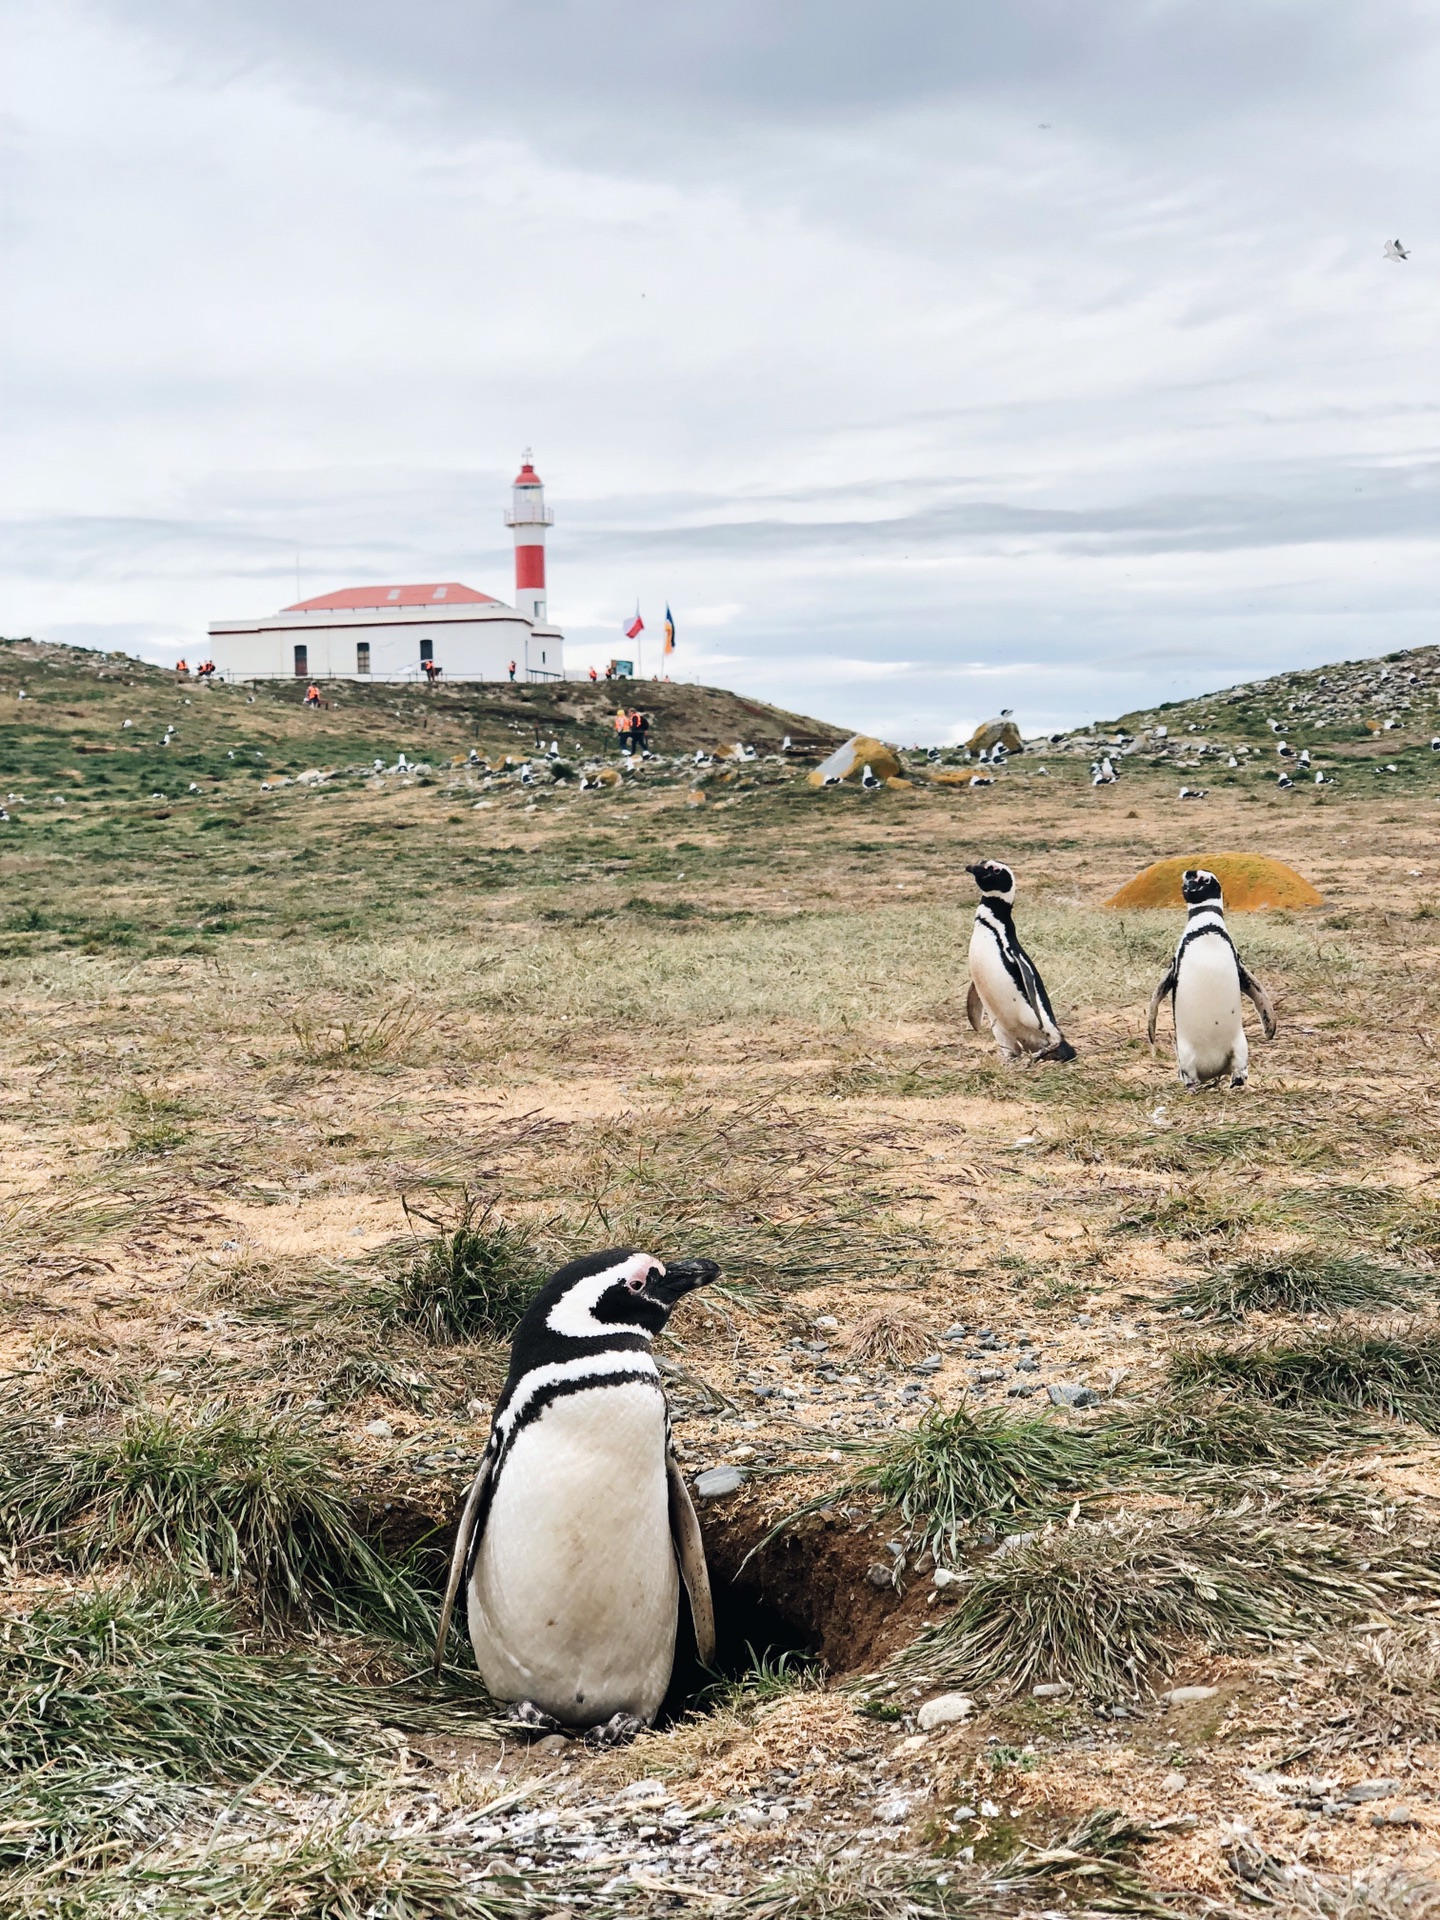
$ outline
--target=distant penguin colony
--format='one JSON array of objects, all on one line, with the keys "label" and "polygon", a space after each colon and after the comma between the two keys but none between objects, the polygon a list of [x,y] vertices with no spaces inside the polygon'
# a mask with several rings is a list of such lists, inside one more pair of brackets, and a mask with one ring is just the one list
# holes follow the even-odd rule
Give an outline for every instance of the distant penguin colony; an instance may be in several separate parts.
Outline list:
[{"label": "distant penguin colony", "polygon": [[720,1268],[706,1259],[664,1263],[648,1253],[619,1249],[578,1258],[555,1273],[535,1297],[514,1334],[509,1373],[494,1413],[489,1439],[459,1523],[437,1636],[436,1668],[443,1663],[455,1599],[464,1584],[470,1636],[481,1678],[518,1724],[541,1730],[576,1729],[602,1745],[628,1739],[652,1722],[671,1681],[683,1581],[701,1664],[714,1660],[714,1620],[703,1544],[695,1511],[672,1449],[668,1407],[651,1346],[684,1294],[717,1278]]},{"label": "distant penguin colony", "polygon": [[1060,1031],[1042,978],[1018,939],[1014,924],[1015,877],[1007,865],[983,860],[968,867],[981,893],[969,946],[970,985],[967,1000],[967,1017],[977,1033],[987,1019],[1005,1059],[1068,1062],[1076,1053]]},{"label": "distant penguin colony", "polygon": [[1240,959],[1224,921],[1222,884],[1211,871],[1189,868],[1182,877],[1182,894],[1187,906],[1187,922],[1171,964],[1152,996],[1147,1021],[1148,1038],[1154,1043],[1159,1009],[1165,998],[1172,997],[1177,1065],[1181,1080],[1191,1092],[1229,1076],[1231,1087],[1244,1087],[1248,1073],[1248,1043],[1242,1021],[1241,995],[1250,997],[1258,1011],[1266,1039],[1274,1038],[1277,1028],[1270,1000]]}]

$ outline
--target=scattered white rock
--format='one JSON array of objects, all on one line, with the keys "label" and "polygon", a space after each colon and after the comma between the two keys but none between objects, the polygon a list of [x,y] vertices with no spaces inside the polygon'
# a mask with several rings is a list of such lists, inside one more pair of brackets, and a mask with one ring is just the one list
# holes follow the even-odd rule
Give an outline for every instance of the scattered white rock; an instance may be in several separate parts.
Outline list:
[{"label": "scattered white rock", "polygon": [[948,1568],[937,1566],[934,1571],[932,1578],[932,1582],[935,1588],[943,1590],[961,1582],[963,1576]]},{"label": "scattered white rock", "polygon": [[985,1799],[980,1802],[979,1812],[981,1817],[985,1819],[991,1819],[998,1818],[1002,1812],[1000,1806],[992,1801]]},{"label": "scattered white rock", "polygon": [[1072,1691],[1070,1683],[1063,1682],[1040,1683],[1032,1688],[1032,1696],[1039,1699],[1050,1699],[1063,1697]]},{"label": "scattered white rock", "polygon": [[365,1425],[364,1432],[368,1435],[378,1438],[393,1438],[393,1429],[388,1421],[382,1418],[378,1418]]},{"label": "scattered white rock", "polygon": [[705,1470],[696,1477],[694,1484],[696,1493],[703,1499],[711,1499],[721,1497],[737,1491],[745,1485],[747,1477],[743,1469],[737,1466],[720,1466]]},{"label": "scattered white rock", "polygon": [[902,1823],[909,1815],[913,1802],[913,1796],[899,1793],[889,1796],[877,1804],[875,1810],[876,1818],[884,1824],[895,1825]]},{"label": "scattered white rock", "polygon": [[1170,1704],[1179,1706],[1200,1702],[1215,1697],[1219,1689],[1212,1686],[1191,1685],[1172,1689],[1162,1696]]},{"label": "scattered white rock", "polygon": [[1168,1794],[1176,1794],[1185,1790],[1188,1784],[1187,1775],[1177,1770],[1166,1773],[1161,1783],[1161,1791]]},{"label": "scattered white rock", "polygon": [[1376,1778],[1355,1783],[1344,1791],[1344,1799],[1353,1804],[1374,1800],[1389,1798],[1401,1791],[1401,1781],[1390,1778]]},{"label": "scattered white rock", "polygon": [[974,1701],[961,1693],[946,1693],[924,1703],[918,1711],[917,1722],[922,1732],[928,1732],[938,1727],[956,1723],[968,1717],[974,1711]]}]

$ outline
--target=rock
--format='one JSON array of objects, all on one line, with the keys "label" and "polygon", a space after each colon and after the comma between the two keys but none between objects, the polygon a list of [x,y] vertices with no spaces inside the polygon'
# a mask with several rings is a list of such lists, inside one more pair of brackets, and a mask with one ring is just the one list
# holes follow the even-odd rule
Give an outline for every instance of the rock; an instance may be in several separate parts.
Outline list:
[{"label": "rock", "polygon": [[363,1431],[368,1435],[378,1438],[393,1438],[393,1429],[388,1421],[382,1418],[378,1418],[366,1424]]},{"label": "rock", "polygon": [[1040,1683],[1032,1688],[1032,1697],[1039,1699],[1050,1699],[1063,1697],[1072,1691],[1070,1683],[1063,1682]]},{"label": "rock", "polygon": [[696,1493],[703,1499],[719,1498],[737,1491],[745,1485],[747,1476],[742,1467],[726,1465],[707,1469],[697,1476],[694,1483]]},{"label": "rock", "polygon": [[987,1820],[998,1818],[1002,1812],[999,1805],[987,1799],[982,1799],[979,1810],[980,1817]]},{"label": "rock", "polygon": [[1390,1809],[1372,1811],[1369,1817],[1372,1824],[1378,1826],[1406,1826],[1419,1824],[1411,1810],[1406,1805],[1397,1805]]},{"label": "rock", "polygon": [[567,1737],[560,1733],[551,1733],[532,1744],[530,1751],[535,1754],[553,1756],[564,1754],[568,1751],[570,1743]]},{"label": "rock", "polygon": [[707,804],[707,797],[704,792],[698,789],[693,789],[687,795],[686,804],[691,807],[699,807]]},{"label": "rock", "polygon": [[895,1585],[895,1567],[873,1562],[867,1569],[865,1578],[872,1587],[883,1590],[893,1590]]},{"label": "rock", "polygon": [[888,776],[884,783],[887,788],[894,791],[913,791],[914,783],[910,780],[902,776]]},{"label": "rock", "polygon": [[815,1318],[811,1325],[817,1332],[830,1332],[838,1330],[840,1323],[836,1316],[828,1314],[824,1314]]},{"label": "rock", "polygon": [[918,1373],[934,1373],[939,1371],[943,1364],[942,1357],[938,1354],[928,1356],[915,1364],[914,1371]]},{"label": "rock", "polygon": [[898,1743],[894,1750],[895,1754],[900,1755],[915,1753],[927,1747],[929,1743],[927,1732],[923,1731],[916,1734],[909,1736]]},{"label": "rock", "polygon": [[1401,1791],[1401,1783],[1398,1779],[1378,1778],[1356,1783],[1344,1791],[1344,1799],[1352,1804],[1391,1797]]},{"label": "rock", "polygon": [[989,720],[978,726],[966,744],[969,751],[975,754],[982,750],[989,752],[996,746],[1003,746],[1007,752],[1024,753],[1024,743],[1018,728],[1008,714]]},{"label": "rock", "polygon": [[902,1823],[909,1815],[913,1802],[913,1796],[898,1793],[888,1796],[877,1804],[875,1810],[876,1818],[884,1824],[895,1825]]},{"label": "rock", "polygon": [[621,783],[621,775],[617,769],[609,767],[603,767],[594,775],[592,784],[598,784],[608,787],[618,787]]},{"label": "rock", "polygon": [[617,1802],[628,1803],[653,1800],[666,1801],[671,1797],[665,1782],[657,1778],[635,1781],[615,1795]]},{"label": "rock", "polygon": [[948,1568],[937,1566],[932,1574],[932,1582],[935,1588],[942,1590],[960,1583],[964,1576]]},{"label": "rock", "polygon": [[981,1368],[972,1376],[977,1384],[991,1384],[1003,1380],[1005,1376],[1003,1369],[993,1368]]},{"label": "rock", "polygon": [[931,774],[932,783],[950,787],[967,787],[970,783],[971,777],[968,770],[960,769],[940,769]]},{"label": "rock", "polygon": [[1082,1408],[1098,1404],[1101,1396],[1094,1390],[1079,1384],[1051,1382],[1048,1386],[1047,1392],[1051,1404],[1059,1407]]},{"label": "rock", "polygon": [[1191,1685],[1172,1689],[1162,1696],[1169,1704],[1179,1706],[1197,1703],[1215,1697],[1220,1689],[1212,1686]]},{"label": "rock", "polygon": [[972,1699],[960,1693],[946,1693],[922,1704],[917,1716],[917,1723],[922,1732],[928,1732],[938,1727],[953,1724],[967,1718],[973,1711],[974,1704]]},{"label": "rock", "polygon": [[1174,1794],[1184,1791],[1188,1784],[1187,1776],[1183,1772],[1173,1771],[1165,1775],[1161,1783],[1161,1791],[1168,1794]]},{"label": "rock", "polygon": [[809,785],[819,787],[837,782],[859,781],[865,766],[869,765],[873,776],[882,781],[902,775],[901,765],[894,752],[875,737],[857,734],[838,748],[808,776]]}]

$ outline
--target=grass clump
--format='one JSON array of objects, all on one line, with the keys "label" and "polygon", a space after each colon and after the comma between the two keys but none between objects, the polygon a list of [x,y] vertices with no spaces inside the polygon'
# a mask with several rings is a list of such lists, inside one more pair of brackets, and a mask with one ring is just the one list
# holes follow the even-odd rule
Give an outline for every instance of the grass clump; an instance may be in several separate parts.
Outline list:
[{"label": "grass clump", "polygon": [[1440,1432],[1440,1322],[1395,1328],[1337,1327],[1255,1341],[1182,1349],[1171,1356],[1170,1382],[1177,1390],[1230,1390],[1280,1407],[1369,1411]]},{"label": "grass clump", "polygon": [[293,1777],[334,1776],[357,1766],[347,1754],[355,1723],[335,1687],[296,1662],[246,1653],[233,1612],[211,1598],[180,1587],[77,1593],[6,1618],[0,1626],[0,1776],[31,1773],[35,1792],[44,1790],[40,1767],[147,1768],[179,1782],[248,1779],[269,1767]]},{"label": "grass clump", "polygon": [[1376,1309],[1408,1306],[1417,1292],[1434,1286],[1427,1276],[1353,1256],[1328,1254],[1318,1249],[1303,1249],[1293,1253],[1256,1256],[1216,1268],[1176,1290],[1173,1303],[1205,1318],[1240,1320],[1252,1312],[1283,1312],[1295,1314],[1336,1314],[1348,1308]]},{"label": "grass clump", "polygon": [[1064,1680],[1101,1699],[1135,1693],[1148,1677],[1168,1672],[1178,1647],[1189,1639],[1222,1646],[1297,1633],[1377,1604],[1383,1592],[1416,1576],[1415,1568],[1387,1571],[1359,1558],[1355,1546],[1337,1528],[1260,1525],[1233,1515],[1168,1513],[1154,1518],[1120,1515],[1111,1520],[1052,1528],[986,1563],[964,1583],[952,1613],[929,1626],[897,1663],[899,1671],[923,1671],[930,1680],[1018,1692],[1040,1681]]},{"label": "grass clump", "polygon": [[925,1323],[892,1309],[881,1308],[863,1315],[849,1332],[846,1341],[846,1352],[857,1364],[889,1366],[909,1365],[930,1353],[935,1347],[935,1332]]},{"label": "grass clump", "polygon": [[382,1326],[407,1326],[435,1345],[446,1345],[481,1339],[509,1339],[540,1283],[538,1252],[524,1234],[495,1216],[492,1202],[483,1206],[467,1191],[456,1216],[447,1223],[415,1211],[414,1216],[435,1229],[430,1237],[416,1246],[411,1257],[378,1292],[376,1299]]},{"label": "grass clump", "polygon": [[1307,1463],[1346,1447],[1381,1439],[1381,1433],[1309,1407],[1274,1406],[1237,1392],[1191,1387],[1124,1411],[1096,1434],[1118,1457],[1152,1469],[1195,1466],[1292,1466]]},{"label": "grass clump", "polygon": [[81,1564],[109,1555],[129,1560],[157,1559],[192,1578],[213,1579],[246,1591],[262,1612],[283,1608],[425,1638],[431,1607],[406,1571],[392,1564],[367,1538],[364,1514],[337,1476],[323,1447],[294,1421],[253,1419],[218,1406],[196,1413],[140,1411],[129,1416],[118,1433],[67,1441],[35,1427],[13,1426],[0,1440],[0,1528],[14,1546],[47,1546]]}]

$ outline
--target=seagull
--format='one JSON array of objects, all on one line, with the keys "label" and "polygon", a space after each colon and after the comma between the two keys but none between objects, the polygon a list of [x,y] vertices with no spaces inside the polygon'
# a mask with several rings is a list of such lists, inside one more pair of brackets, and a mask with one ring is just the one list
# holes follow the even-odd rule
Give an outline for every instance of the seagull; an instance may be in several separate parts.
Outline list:
[{"label": "seagull", "polygon": [[1008,763],[1008,755],[1003,744],[997,744],[993,749],[991,755],[991,764],[1003,766]]},{"label": "seagull", "polygon": [[122,730],[131,728],[133,722],[127,718],[122,722]]},{"label": "seagull", "polygon": [[1298,761],[1299,765],[1308,769],[1310,765],[1310,753],[1308,749],[1303,749],[1300,754]]},{"label": "seagull", "polygon": [[1183,785],[1179,792],[1179,799],[1200,799],[1208,796],[1208,789],[1191,789]]},{"label": "seagull", "polygon": [[1276,750],[1278,755],[1283,758],[1295,758],[1295,751],[1286,741],[1278,741]]},{"label": "seagull", "polygon": [[792,750],[792,743],[791,736],[787,733],[783,738],[780,749],[781,753],[787,753]]},{"label": "seagull", "polygon": [[584,791],[588,790],[590,783],[585,775],[582,773],[579,783],[579,791]]},{"label": "seagull", "polygon": [[1402,246],[1401,241],[1397,238],[1384,243],[1384,256],[1389,259],[1400,260],[1408,259],[1410,251]]},{"label": "seagull", "polygon": [[993,777],[986,775],[977,774],[972,774],[969,782],[970,788],[985,787],[993,785]]},{"label": "seagull", "polygon": [[1317,769],[1314,774],[1314,783],[1317,787],[1332,783],[1327,780],[1323,771]]},{"label": "seagull", "polygon": [[191,782],[188,786],[188,792],[193,793],[200,793],[202,790],[198,784]]},{"label": "seagull", "polygon": [[520,768],[520,780],[522,785],[530,786],[537,783],[537,778],[528,762]]},{"label": "seagull", "polygon": [[559,748],[558,739],[552,737],[548,750],[548,757],[553,759],[559,757]]},{"label": "seagull", "polygon": [[1282,790],[1287,789],[1292,789],[1295,783],[1292,778],[1287,774],[1282,772],[1277,781],[1277,787]]},{"label": "seagull", "polygon": [[467,764],[473,765],[479,764],[480,760],[478,749],[472,746],[469,753]]},{"label": "seagull", "polygon": [[1280,723],[1273,719],[1269,719],[1267,724],[1272,733],[1280,733]]},{"label": "seagull", "polygon": [[1228,761],[1228,767],[1235,768],[1239,765],[1237,758],[1234,754],[1230,754]]},{"label": "seagull", "polygon": [[870,764],[866,763],[863,768],[861,783],[862,788],[867,791],[872,791],[877,789],[884,783],[874,775]]},{"label": "seagull", "polygon": [[987,764],[989,757],[988,750],[982,747],[979,751],[978,755],[978,759],[981,764]]},{"label": "seagull", "polygon": [[382,759],[376,758],[373,763],[373,772],[382,774],[385,770],[385,765]]}]

